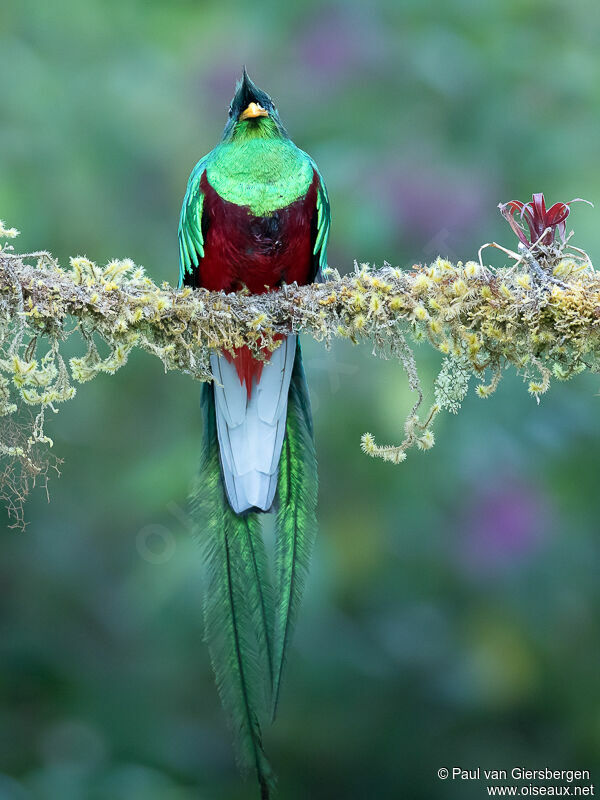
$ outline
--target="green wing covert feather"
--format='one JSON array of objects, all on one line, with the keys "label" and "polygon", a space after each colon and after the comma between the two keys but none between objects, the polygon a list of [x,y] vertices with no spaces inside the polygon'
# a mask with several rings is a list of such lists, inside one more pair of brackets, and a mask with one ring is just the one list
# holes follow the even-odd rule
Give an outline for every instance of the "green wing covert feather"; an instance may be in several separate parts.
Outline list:
[{"label": "green wing covert feather", "polygon": [[200,260],[204,255],[204,242],[202,230],[202,217],[204,196],[200,188],[200,181],[208,159],[206,155],[195,166],[190,176],[183,202],[180,217],[178,230],[179,250],[179,287],[183,285],[186,274],[192,274],[194,267],[198,267]]},{"label": "green wing covert feather", "polygon": [[316,164],[310,159],[314,169],[319,179],[316,205],[317,211],[317,233],[313,250],[313,255],[318,256],[318,265],[321,272],[327,267],[327,248],[330,226],[330,205],[327,191],[321,174]]}]

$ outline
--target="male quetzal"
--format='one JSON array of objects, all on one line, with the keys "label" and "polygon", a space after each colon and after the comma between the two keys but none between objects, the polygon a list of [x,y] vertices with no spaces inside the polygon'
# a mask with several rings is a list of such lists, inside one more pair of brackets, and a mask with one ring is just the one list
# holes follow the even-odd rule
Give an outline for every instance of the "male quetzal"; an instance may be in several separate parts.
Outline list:
[{"label": "male quetzal", "polygon": [[[263,799],[269,796],[272,774],[261,744],[260,715],[267,708],[269,717],[275,714],[285,656],[301,597],[316,529],[317,475],[310,406],[297,334],[288,334],[267,361],[256,359],[248,347],[210,355],[215,382],[203,386],[204,435],[202,465],[194,499],[207,561],[205,596],[205,630],[220,695],[236,735],[241,763],[256,769]],[[325,266],[330,219],[328,196],[320,174],[313,160],[290,140],[270,97],[254,85],[245,70],[229,109],[229,117],[221,142],[195,165],[189,180],[179,222],[180,285],[232,292],[246,287],[251,293],[263,293],[289,283],[305,284],[314,281]],[[270,579],[259,514],[276,509],[275,587]]]}]

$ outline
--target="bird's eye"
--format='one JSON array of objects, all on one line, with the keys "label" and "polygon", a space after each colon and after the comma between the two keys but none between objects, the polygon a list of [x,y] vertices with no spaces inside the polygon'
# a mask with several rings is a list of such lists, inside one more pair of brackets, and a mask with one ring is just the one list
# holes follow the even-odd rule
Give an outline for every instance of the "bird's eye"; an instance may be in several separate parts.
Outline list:
[{"label": "bird's eye", "polygon": [[233,115],[233,107],[231,106],[229,107],[228,116],[231,118]]}]

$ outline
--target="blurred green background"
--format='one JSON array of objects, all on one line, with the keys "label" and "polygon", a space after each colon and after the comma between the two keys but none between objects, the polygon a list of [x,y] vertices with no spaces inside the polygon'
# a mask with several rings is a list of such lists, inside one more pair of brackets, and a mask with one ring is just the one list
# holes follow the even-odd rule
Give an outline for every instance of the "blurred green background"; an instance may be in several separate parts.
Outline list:
[{"label": "blurred green background", "polygon": [[[327,181],[333,213],[330,263],[345,272],[357,260],[408,266],[437,256],[470,259],[486,240],[515,244],[495,205],[543,190],[550,202],[580,196],[600,204],[600,23],[596,2],[433,0],[285,4],[134,0],[3,0],[0,9],[0,217],[21,229],[19,249],[49,248],[62,262],[79,253],[101,261],[130,256],[158,280],[177,280],[176,223],[189,169],[219,139],[241,64],[275,98],[292,138],[315,157]],[[600,772],[598,473],[600,469],[598,377],[584,376],[551,390],[538,407],[517,376],[509,376],[487,402],[470,396],[459,416],[439,419],[436,448],[397,467],[367,459],[358,449],[360,433],[369,429],[381,440],[397,440],[412,400],[399,367],[343,342],[329,352],[306,340],[305,359],[313,399],[320,466],[320,534],[277,724],[264,733],[284,800],[390,798],[457,800],[484,797],[483,784],[437,780],[439,766],[584,768]],[[243,800],[256,797],[254,784],[238,778],[202,635],[200,558],[186,518],[186,494],[199,457],[199,386],[140,353],[121,372],[88,383],[49,425],[63,474],[51,483],[51,503],[38,491],[29,505],[27,532],[3,531],[0,562],[0,798],[14,800]],[[570,218],[578,243],[600,262],[599,212],[579,204]],[[418,349],[423,380],[430,389],[440,359],[423,344]]]}]

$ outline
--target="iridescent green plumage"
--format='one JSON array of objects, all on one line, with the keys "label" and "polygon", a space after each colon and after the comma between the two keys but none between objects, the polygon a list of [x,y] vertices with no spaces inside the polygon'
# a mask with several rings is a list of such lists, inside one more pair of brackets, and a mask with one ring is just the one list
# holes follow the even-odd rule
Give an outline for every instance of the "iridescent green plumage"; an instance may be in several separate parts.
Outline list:
[{"label": "iridescent green plumage", "polygon": [[280,460],[276,525],[275,572],[276,595],[274,599],[258,514],[237,515],[230,508],[221,479],[213,393],[210,385],[203,387],[204,447],[198,482],[193,497],[193,510],[202,541],[207,569],[204,594],[205,632],[220,695],[235,734],[241,767],[256,769],[264,798],[273,782],[273,774],[263,751],[261,725],[275,715],[287,653],[300,605],[316,533],[317,469],[309,397],[298,344],[290,387],[284,444]]},{"label": "iridescent green plumage", "polygon": [[[272,592],[267,574],[267,562],[258,514],[236,515],[229,506],[221,478],[213,392],[211,385],[204,385],[202,393],[202,402],[204,421],[204,447],[198,482],[193,495],[193,510],[204,551],[206,570],[204,593],[205,638],[208,645],[219,693],[235,736],[239,761],[242,768],[256,770],[263,798],[267,798],[274,779],[273,774],[262,747],[261,721],[266,720],[265,707],[271,697],[273,668],[272,653]],[[263,720],[258,717],[263,708]]]},{"label": "iridescent green plumage", "polygon": [[[274,777],[263,750],[261,725],[274,717],[280,694],[282,677],[303,591],[316,532],[317,473],[310,407],[297,336],[293,331],[265,365],[249,356],[250,373],[233,366],[240,354],[212,354],[211,363],[218,385],[204,386],[202,397],[205,425],[202,463],[193,505],[207,565],[204,605],[206,637],[220,695],[232,726],[241,765],[256,770],[263,800],[269,797]],[[286,282],[315,280],[325,266],[330,219],[327,193],[319,171],[310,157],[291,142],[270,99],[244,75],[230,109],[230,118],[220,144],[196,165],[189,179],[179,222],[180,283],[231,292],[243,286],[258,293]],[[270,576],[258,511],[276,510],[275,583]]]},{"label": "iridescent green plumage", "polygon": [[317,529],[316,506],[318,485],[316,456],[314,444],[311,412],[306,381],[302,364],[300,346],[298,342],[288,401],[286,432],[279,467],[278,490],[279,503],[276,521],[276,597],[274,659],[275,677],[273,687],[273,717],[276,713],[283,671],[304,588]]},{"label": "iridescent green plumage", "polygon": [[326,188],[320,172],[312,158],[289,139],[274,110],[274,116],[233,126],[229,123],[225,130],[222,141],[196,164],[189,178],[179,221],[180,286],[204,256],[204,239],[202,230],[203,198],[200,183],[204,171],[211,186],[227,201],[248,207],[252,214],[266,216],[290,204],[306,193],[316,172],[319,178],[319,187],[317,197],[317,230],[313,253],[318,256],[319,269],[323,269],[327,262],[327,245],[330,223],[330,207]]},{"label": "iridescent green plumage", "polygon": [[[207,179],[220,196],[230,202],[248,207],[251,213],[257,216],[266,216],[291,203],[306,194],[313,179],[313,164],[311,159],[288,139],[273,140],[260,135],[260,122],[256,133],[242,142],[236,140],[219,144],[212,153],[206,164]],[[251,163],[251,172],[246,166]]]}]

